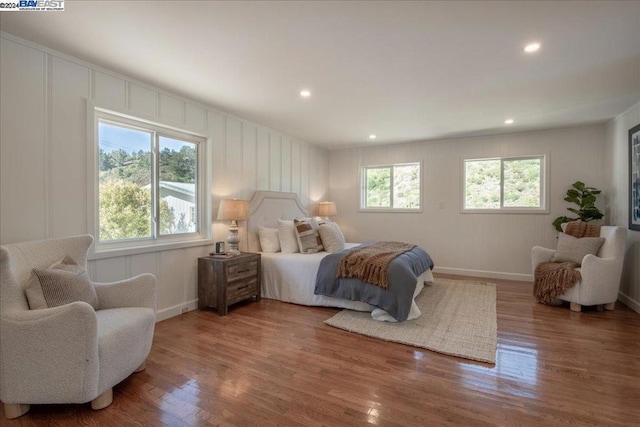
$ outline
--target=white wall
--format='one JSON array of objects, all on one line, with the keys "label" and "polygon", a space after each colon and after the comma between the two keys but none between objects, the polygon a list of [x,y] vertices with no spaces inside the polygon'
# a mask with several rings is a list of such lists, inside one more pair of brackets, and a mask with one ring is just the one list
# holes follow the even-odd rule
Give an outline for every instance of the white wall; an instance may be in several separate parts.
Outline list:
[{"label": "white wall", "polygon": [[[608,182],[609,194],[607,214],[610,223],[627,228],[629,223],[629,148],[628,131],[640,123],[640,102],[608,123],[606,129],[605,169]],[[627,230],[627,248],[620,291],[620,300],[640,314],[640,231]]]},{"label": "white wall", "polygon": [[[86,99],[103,106],[108,106],[208,136],[211,144],[211,188],[214,214],[222,197],[251,198],[255,190],[294,191],[307,206],[326,197],[328,179],[328,155],[327,151],[242,119],[235,117],[93,65],[6,34],[2,32],[0,51],[0,242],[4,243],[66,236],[94,232],[87,227],[87,208],[92,201],[87,198],[87,187],[94,178],[87,176],[87,150],[92,141],[87,141]],[[93,260],[89,264],[90,275],[96,281],[113,281],[144,272],[155,273],[159,283],[159,319],[180,313],[183,307],[195,308],[197,296],[197,258],[212,250],[210,246],[188,248]],[[228,226],[214,224],[214,240],[224,240]]]},{"label": "white wall", "polygon": [[[533,280],[530,258],[531,248],[536,245],[554,248],[556,244],[556,232],[551,223],[557,216],[569,214],[565,209],[571,205],[563,201],[566,191],[573,182],[580,180],[591,186],[603,189],[606,183],[604,170],[605,125],[594,125],[583,127],[470,138],[455,139],[334,151],[330,151],[330,199],[336,202],[338,213],[337,219],[349,241],[361,241],[378,239],[407,241],[421,245],[430,253],[436,265],[436,271],[521,280]],[[550,171],[550,214],[461,214],[461,158],[501,157],[537,154],[548,154]],[[359,197],[359,168],[365,165],[420,161],[424,162],[423,170],[424,196],[422,213],[382,213],[358,212]]]}]

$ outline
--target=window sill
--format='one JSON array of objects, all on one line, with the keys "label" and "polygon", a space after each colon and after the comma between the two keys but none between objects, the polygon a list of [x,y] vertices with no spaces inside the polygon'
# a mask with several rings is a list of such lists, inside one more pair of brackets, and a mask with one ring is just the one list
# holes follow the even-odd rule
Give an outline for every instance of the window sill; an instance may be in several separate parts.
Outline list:
[{"label": "window sill", "polygon": [[548,214],[550,213],[548,209],[529,209],[525,208],[519,209],[517,208],[507,209],[501,208],[503,209],[464,209],[459,212],[465,214]]},{"label": "window sill", "polygon": [[126,256],[139,254],[164,251],[178,249],[201,246],[213,245],[214,241],[210,239],[197,239],[195,240],[149,244],[140,242],[140,246],[120,246],[112,248],[104,248],[105,244],[97,252],[93,246],[87,260],[92,260]]},{"label": "window sill", "polygon": [[361,208],[357,212],[364,213],[422,213],[424,209],[403,209],[381,208],[369,208],[365,209]]}]

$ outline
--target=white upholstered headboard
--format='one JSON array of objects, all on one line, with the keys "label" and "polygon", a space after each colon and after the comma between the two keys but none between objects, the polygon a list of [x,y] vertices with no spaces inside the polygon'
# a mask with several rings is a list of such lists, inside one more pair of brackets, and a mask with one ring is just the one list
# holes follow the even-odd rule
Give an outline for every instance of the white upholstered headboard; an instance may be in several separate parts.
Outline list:
[{"label": "white upholstered headboard", "polygon": [[249,218],[247,227],[248,239],[248,248],[250,252],[256,252],[260,251],[258,235],[258,228],[261,226],[273,228],[278,228],[277,219],[291,219],[309,216],[308,212],[298,197],[296,193],[279,192],[271,191],[257,191],[254,195],[249,204]]}]

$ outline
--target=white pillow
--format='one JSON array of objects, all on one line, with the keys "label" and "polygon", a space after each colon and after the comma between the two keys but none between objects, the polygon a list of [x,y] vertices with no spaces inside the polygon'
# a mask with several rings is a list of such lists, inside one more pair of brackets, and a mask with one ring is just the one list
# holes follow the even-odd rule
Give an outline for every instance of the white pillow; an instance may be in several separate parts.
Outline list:
[{"label": "white pillow", "polygon": [[279,230],[276,228],[270,228],[259,226],[258,236],[262,252],[271,253],[275,253],[280,251]]},{"label": "white pillow", "polygon": [[47,268],[33,268],[32,273],[32,279],[28,281],[25,292],[31,310],[55,307],[78,301],[88,302],[96,311],[99,307],[97,294],[86,271],[69,256],[65,256],[63,260]]},{"label": "white pillow", "polygon": [[284,253],[299,253],[299,247],[294,227],[293,220],[282,220],[278,219],[278,235],[280,244],[281,252]]},{"label": "white pillow", "polygon": [[327,221],[319,225],[318,231],[323,244],[324,248],[327,252],[333,253],[344,249],[345,245],[345,239],[343,234],[338,224],[334,222]]},{"label": "white pillow", "polygon": [[577,238],[561,232],[558,237],[557,251],[556,252],[551,259],[551,261],[558,262],[573,262],[579,264],[581,264],[584,257],[588,254],[597,255],[597,254],[605,239],[600,237],[589,237]]}]

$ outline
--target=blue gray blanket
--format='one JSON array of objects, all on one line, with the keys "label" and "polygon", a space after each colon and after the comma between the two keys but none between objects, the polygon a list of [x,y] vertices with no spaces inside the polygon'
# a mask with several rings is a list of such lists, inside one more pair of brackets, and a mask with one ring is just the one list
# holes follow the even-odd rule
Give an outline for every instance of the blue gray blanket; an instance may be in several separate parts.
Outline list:
[{"label": "blue gray blanket", "polygon": [[[389,285],[387,289],[372,285],[355,278],[335,278],[341,260],[349,251],[356,248],[348,249],[326,256],[322,260],[318,271],[314,294],[342,298],[354,301],[362,301],[386,311],[398,321],[405,321],[409,314],[418,276],[434,266],[433,261],[424,249],[417,246],[411,250],[400,255],[392,260],[388,267],[388,273]],[[357,248],[371,245],[374,242],[367,242]]]}]

